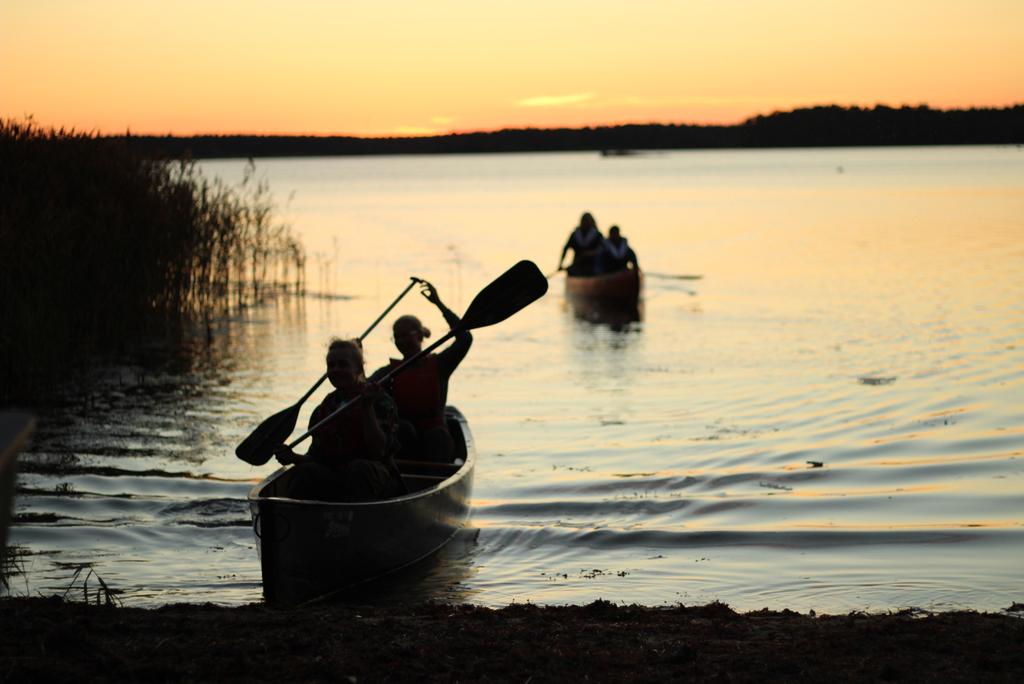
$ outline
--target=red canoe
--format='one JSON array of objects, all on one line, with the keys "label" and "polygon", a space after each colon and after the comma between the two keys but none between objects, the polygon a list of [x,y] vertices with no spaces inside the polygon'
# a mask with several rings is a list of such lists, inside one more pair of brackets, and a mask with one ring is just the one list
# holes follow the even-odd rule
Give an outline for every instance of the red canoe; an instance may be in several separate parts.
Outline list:
[{"label": "red canoe", "polygon": [[567,297],[608,300],[620,302],[630,302],[634,303],[638,301],[642,285],[642,277],[640,272],[634,268],[612,273],[593,276],[573,276],[567,275],[565,281],[565,290]]}]

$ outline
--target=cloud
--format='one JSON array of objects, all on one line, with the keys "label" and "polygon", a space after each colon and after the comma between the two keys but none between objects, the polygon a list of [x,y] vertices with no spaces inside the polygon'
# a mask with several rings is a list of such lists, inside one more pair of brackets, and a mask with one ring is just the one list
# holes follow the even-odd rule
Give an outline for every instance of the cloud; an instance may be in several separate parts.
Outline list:
[{"label": "cloud", "polygon": [[576,93],[578,94],[554,95],[545,95],[532,97],[523,99],[516,102],[516,106],[523,107],[555,107],[579,104],[591,100],[595,97],[595,93]]},{"label": "cloud", "polygon": [[626,95],[600,98],[593,92],[559,95],[544,95],[525,98],[514,102],[517,107],[535,108],[548,107],[571,107],[598,110],[628,107],[632,108],[653,107],[693,107],[780,104],[791,101],[793,98],[744,96],[716,96],[694,95],[657,97]]}]

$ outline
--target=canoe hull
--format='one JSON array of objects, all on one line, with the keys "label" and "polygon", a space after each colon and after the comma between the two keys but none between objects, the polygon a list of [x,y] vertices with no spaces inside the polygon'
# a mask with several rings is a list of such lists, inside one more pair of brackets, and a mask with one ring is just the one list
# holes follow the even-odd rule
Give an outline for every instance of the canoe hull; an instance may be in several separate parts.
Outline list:
[{"label": "canoe hull", "polygon": [[457,425],[466,448],[465,463],[448,478],[403,474],[411,491],[409,495],[380,501],[359,503],[340,503],[297,500],[277,495],[285,490],[291,467],[281,468],[255,487],[248,497],[260,554],[265,600],[276,603],[301,603],[358,583],[374,579],[411,565],[432,554],[446,544],[467,522],[476,456],[468,424],[460,412],[448,407],[450,425]]},{"label": "canoe hull", "polygon": [[631,303],[637,303],[642,287],[642,277],[640,271],[635,269],[628,269],[609,274],[583,277],[567,275],[565,279],[565,290],[568,297],[579,299],[589,299]]}]

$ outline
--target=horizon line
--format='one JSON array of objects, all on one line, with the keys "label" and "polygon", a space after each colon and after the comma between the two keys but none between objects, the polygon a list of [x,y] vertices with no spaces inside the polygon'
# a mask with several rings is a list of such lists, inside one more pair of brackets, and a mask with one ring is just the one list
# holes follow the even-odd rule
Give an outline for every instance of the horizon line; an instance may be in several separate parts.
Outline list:
[{"label": "horizon line", "polygon": [[[449,129],[445,131],[414,133],[392,133],[374,134],[311,132],[199,132],[185,133],[163,132],[137,132],[127,127],[124,132],[106,133],[93,129],[88,132],[57,125],[44,125],[34,122],[34,116],[30,114],[19,118],[23,121],[31,122],[43,129],[49,129],[109,138],[129,137],[177,138],[228,137],[305,138],[343,138],[371,140],[406,139],[410,140],[521,131],[573,131],[634,126],[682,126],[698,128],[725,128],[741,126],[757,118],[823,108],[830,108],[872,110],[883,108],[898,110],[922,108],[937,112],[946,112],[1011,109],[1024,106],[1024,99],[999,106],[985,105],[975,105],[943,108],[933,107],[927,103],[893,105],[878,101],[872,105],[828,103],[798,106],[787,109],[775,109],[768,113],[754,113],[732,123],[714,122],[697,123],[677,121],[625,121],[613,123],[597,123],[569,126],[537,126],[529,125],[471,129]],[[17,118],[0,116],[0,120],[18,120]]]}]

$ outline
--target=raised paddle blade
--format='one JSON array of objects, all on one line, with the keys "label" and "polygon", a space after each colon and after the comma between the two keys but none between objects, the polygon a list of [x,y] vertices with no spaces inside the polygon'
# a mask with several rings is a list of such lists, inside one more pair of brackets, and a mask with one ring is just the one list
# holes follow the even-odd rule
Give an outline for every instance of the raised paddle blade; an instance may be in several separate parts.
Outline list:
[{"label": "raised paddle blade", "polygon": [[548,280],[534,263],[523,259],[479,292],[473,300],[461,320],[460,327],[464,329],[474,329],[489,326],[500,322],[510,317],[544,295],[548,289]]},{"label": "raised paddle blade", "polygon": [[237,457],[253,465],[259,466],[265,464],[273,455],[274,449],[283,443],[294,430],[302,402],[300,402],[271,416],[262,422],[253,433],[237,446],[235,452]]}]

